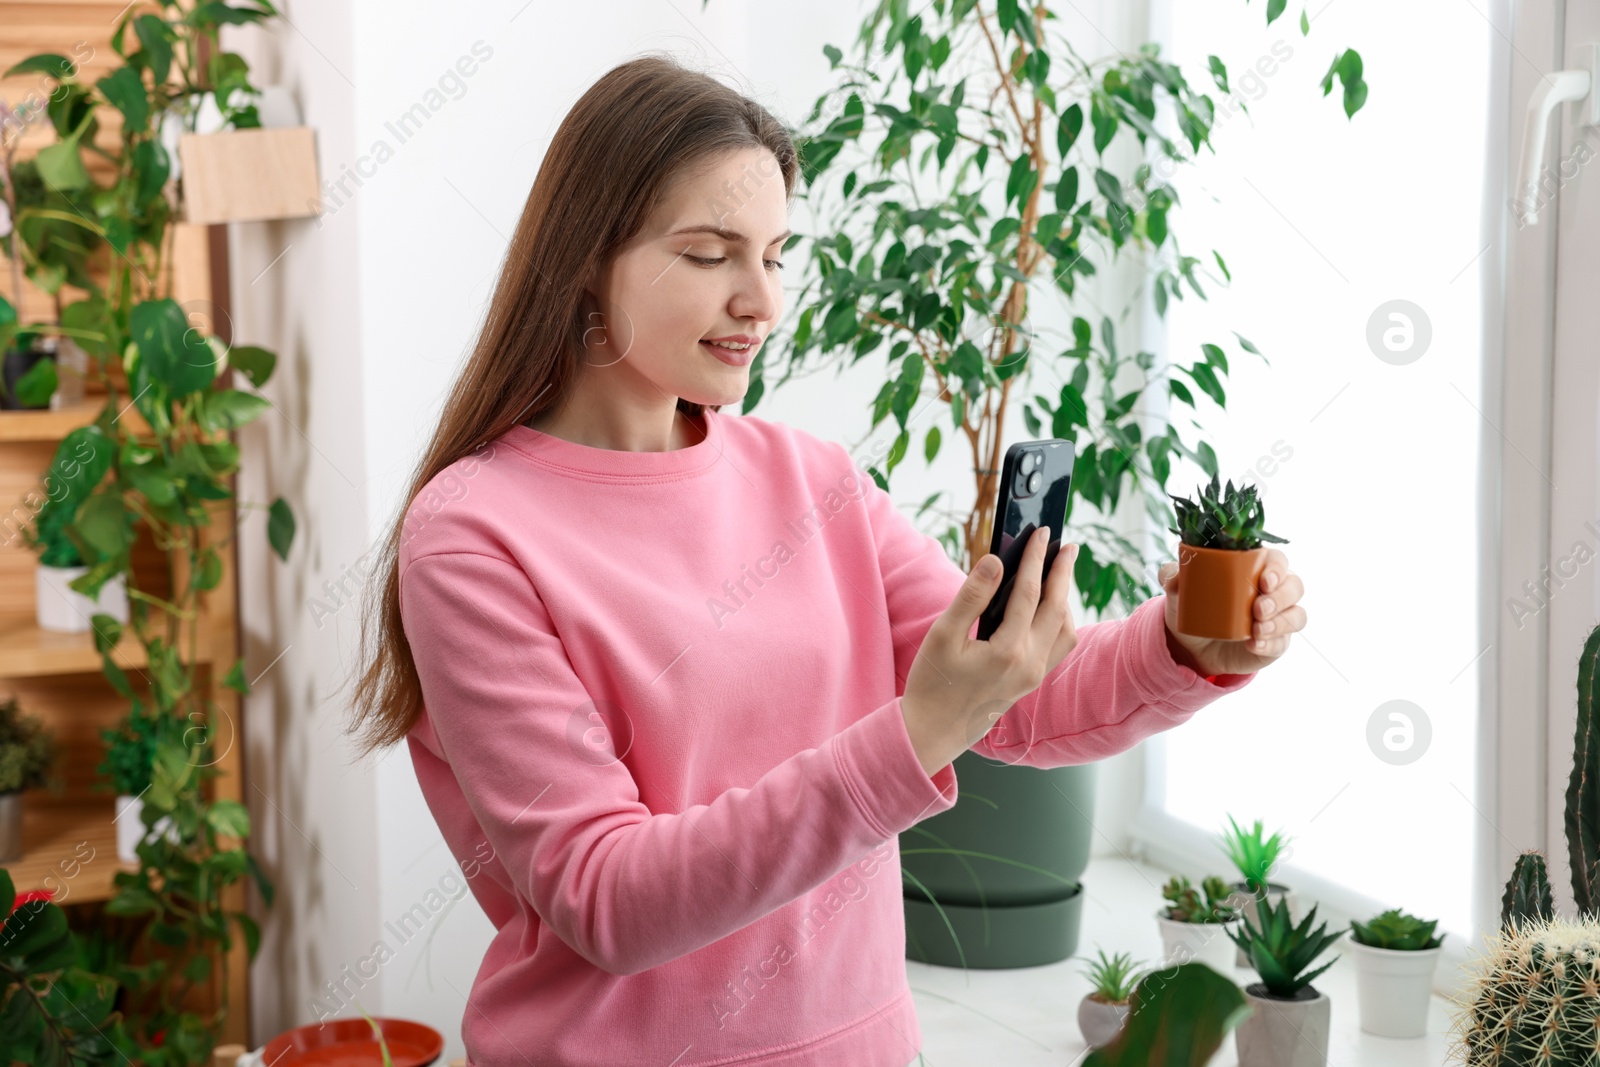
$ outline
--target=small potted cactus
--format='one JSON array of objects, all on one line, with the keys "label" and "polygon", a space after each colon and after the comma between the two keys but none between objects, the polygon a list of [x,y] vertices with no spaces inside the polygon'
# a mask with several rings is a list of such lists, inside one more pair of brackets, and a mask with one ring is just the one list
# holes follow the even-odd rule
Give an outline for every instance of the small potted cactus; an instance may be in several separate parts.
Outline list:
[{"label": "small potted cactus", "polygon": [[1206,964],[1225,976],[1230,974],[1235,960],[1234,945],[1228,938],[1228,932],[1240,924],[1238,910],[1228,902],[1231,894],[1225,882],[1218,876],[1206,876],[1197,889],[1185,876],[1173,876],[1163,888],[1162,896],[1170,903],[1156,912],[1163,942],[1166,964],[1181,964],[1192,960]]},{"label": "small potted cactus", "polygon": [[1340,938],[1342,931],[1328,932],[1326,922],[1312,930],[1318,908],[1314,905],[1298,926],[1292,925],[1287,900],[1273,905],[1263,898],[1255,900],[1258,923],[1254,926],[1239,924],[1229,935],[1244,950],[1261,981],[1244,986],[1244,994],[1254,1010],[1236,1032],[1239,1067],[1326,1067],[1328,1056],[1331,1009],[1330,999],[1310,983],[1337,960],[1337,956],[1315,969],[1306,970],[1330,946]]},{"label": "small potted cactus", "polygon": [[1364,1032],[1390,1038],[1416,1038],[1425,1036],[1434,969],[1442,950],[1443,935],[1434,935],[1437,920],[1425,921],[1393,908],[1365,922],[1352,921],[1350,947],[1356,961],[1360,1026]]},{"label": "small potted cactus", "polygon": [[1111,1042],[1120,1030],[1127,1015],[1133,990],[1142,976],[1139,970],[1140,964],[1135,962],[1129,953],[1119,953],[1108,957],[1103,949],[1097,948],[1097,957],[1084,972],[1093,988],[1080,1002],[1077,1013],[1079,1028],[1089,1048],[1099,1048]]},{"label": "small potted cactus", "polygon": [[[1250,830],[1243,829],[1230,813],[1228,817],[1230,828],[1218,834],[1220,845],[1242,877],[1229,886],[1234,892],[1230,902],[1240,910],[1246,924],[1254,921],[1254,899],[1264,896],[1272,903],[1289,898],[1292,918],[1294,911],[1294,903],[1289,887],[1270,878],[1283,855],[1289,840],[1280,830],[1266,836],[1262,820],[1256,820]],[[1237,967],[1249,967],[1249,961],[1241,950],[1237,950],[1236,962]]]},{"label": "small potted cactus", "polygon": [[1185,635],[1222,640],[1247,640],[1251,637],[1252,608],[1267,555],[1262,542],[1286,544],[1287,540],[1264,531],[1264,505],[1255,486],[1235,487],[1231,479],[1222,489],[1215,474],[1207,487],[1197,487],[1197,501],[1172,495],[1178,525],[1169,529],[1180,537],[1178,553],[1178,630]]}]

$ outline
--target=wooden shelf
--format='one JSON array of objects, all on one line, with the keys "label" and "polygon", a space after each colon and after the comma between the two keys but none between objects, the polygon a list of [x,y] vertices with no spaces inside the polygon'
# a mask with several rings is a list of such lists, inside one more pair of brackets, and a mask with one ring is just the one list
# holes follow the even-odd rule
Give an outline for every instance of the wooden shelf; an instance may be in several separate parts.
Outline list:
[{"label": "wooden shelf", "polygon": [[22,859],[1,865],[9,871],[17,892],[51,888],[55,904],[108,900],[114,893],[113,876],[120,871],[137,871],[137,865],[122,864],[117,857],[114,799],[108,796],[93,802],[86,801],[69,804],[52,803],[43,794],[38,801],[31,795],[24,802],[24,853]]},{"label": "wooden shelf", "polygon": [[[101,656],[95,649],[93,632],[67,633],[39,629],[34,615],[0,614],[0,679],[93,672],[101,672]],[[136,638],[126,631],[113,652],[113,661],[122,668],[141,668],[147,665],[145,649]],[[197,629],[198,645],[192,663],[209,663],[213,651],[208,640],[210,628],[203,616]]]},{"label": "wooden shelf", "polygon": [[[0,410],[0,442],[57,441],[63,439],[73,430],[94,422],[108,400],[104,395],[90,397],[81,402],[52,410]],[[129,404],[118,418],[128,420],[130,434],[143,435],[150,433],[150,427],[136,408]]]}]

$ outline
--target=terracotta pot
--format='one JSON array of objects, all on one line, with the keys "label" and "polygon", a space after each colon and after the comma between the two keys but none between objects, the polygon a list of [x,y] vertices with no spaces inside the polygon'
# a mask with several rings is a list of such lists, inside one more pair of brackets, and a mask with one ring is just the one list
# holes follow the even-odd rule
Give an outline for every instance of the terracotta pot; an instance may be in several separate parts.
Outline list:
[{"label": "terracotta pot", "polygon": [[1116,1003],[1098,999],[1093,993],[1081,999],[1077,1014],[1080,1031],[1089,1047],[1098,1049],[1111,1042],[1119,1032],[1128,1013],[1130,1005],[1126,1002]]},{"label": "terracotta pot", "polygon": [[1211,549],[1180,543],[1178,551],[1178,630],[1185,635],[1224,640],[1246,640],[1251,636],[1252,610],[1267,550],[1264,546],[1249,550]]}]

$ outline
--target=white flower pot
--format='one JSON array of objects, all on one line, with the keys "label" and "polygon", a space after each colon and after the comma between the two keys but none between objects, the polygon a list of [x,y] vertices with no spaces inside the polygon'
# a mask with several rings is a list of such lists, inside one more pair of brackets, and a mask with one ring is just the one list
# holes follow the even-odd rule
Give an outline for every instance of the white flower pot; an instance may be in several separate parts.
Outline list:
[{"label": "white flower pot", "polygon": [[1165,963],[1174,965],[1192,961],[1203,963],[1225,977],[1232,977],[1237,947],[1226,931],[1236,930],[1240,920],[1236,919],[1226,923],[1186,923],[1167,918],[1163,907],[1155,913],[1162,936]]},{"label": "white flower pot", "polygon": [[1398,950],[1366,946],[1349,937],[1346,942],[1356,961],[1360,1027],[1365,1032],[1390,1038],[1419,1038],[1426,1036],[1433,975],[1443,947],[1417,950]]},{"label": "white flower pot", "polygon": [[1130,1009],[1128,1003],[1114,1003],[1096,999],[1090,994],[1080,1001],[1077,1014],[1079,1028],[1089,1048],[1099,1048],[1111,1042],[1119,1032]]},{"label": "white flower pot", "polygon": [[36,617],[38,626],[44,630],[72,633],[89,632],[91,616],[98,613],[108,614],[124,625],[129,617],[125,575],[117,575],[102,586],[96,601],[68,587],[70,583],[88,572],[88,566],[62,567],[36,564]]},{"label": "white flower pot", "polygon": [[1301,999],[1286,1000],[1267,996],[1261,983],[1253,983],[1243,989],[1253,1011],[1234,1031],[1239,1067],[1326,1067],[1329,1042],[1331,1003],[1328,997],[1311,987],[1303,989]]},{"label": "white flower pot", "polygon": [[[142,818],[142,798],[128,795],[117,795],[115,819],[118,860],[127,864],[138,863],[137,847],[146,833]],[[178,835],[169,817],[162,817],[153,828],[159,833],[165,833],[166,839],[174,844],[178,843]]]},{"label": "white flower pot", "polygon": [[[1246,883],[1241,880],[1229,885],[1233,892],[1228,899],[1239,910],[1243,920],[1253,929],[1257,929],[1257,922],[1255,898],[1250,892]],[[1291,920],[1298,921],[1297,900],[1288,886],[1270,880],[1267,884],[1267,903],[1275,908],[1282,900],[1288,899]],[[1245,968],[1252,966],[1248,956],[1235,946],[1235,962],[1238,967]]]}]

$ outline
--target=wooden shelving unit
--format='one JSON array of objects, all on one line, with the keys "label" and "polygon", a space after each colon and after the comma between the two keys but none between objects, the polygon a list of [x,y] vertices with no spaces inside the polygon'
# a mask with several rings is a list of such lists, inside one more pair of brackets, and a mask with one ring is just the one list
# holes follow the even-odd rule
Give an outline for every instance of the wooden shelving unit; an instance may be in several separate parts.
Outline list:
[{"label": "wooden shelving unit", "polygon": [[[45,411],[0,411],[0,697],[15,695],[23,712],[41,717],[55,735],[63,753],[56,768],[65,788],[32,790],[25,795],[24,857],[5,865],[19,890],[50,888],[64,907],[110,899],[116,872],[133,869],[117,861],[113,797],[95,769],[105,754],[99,731],[125,716],[128,704],[107,682],[91,635],[41,631],[35,623],[35,555],[18,532],[31,520],[51,457],[66,434],[97,419],[108,398],[92,391],[83,402]],[[242,699],[220,681],[241,653],[233,502],[215,502],[203,538],[223,559],[223,579],[200,600],[197,648],[186,647],[190,628],[184,625],[179,655],[191,665],[196,685],[221,712],[215,731],[218,775],[207,784],[211,799],[244,800]],[[128,5],[77,0],[0,1],[0,71],[37,52],[56,52],[79,60],[79,79],[91,84],[121,63],[108,38]],[[172,296],[186,307],[209,308],[212,321],[200,323],[228,343],[227,226],[177,222],[171,252]],[[223,973],[227,976],[231,1012],[218,1042],[250,1045],[249,962],[242,937],[235,935],[233,950],[186,1006],[204,1012],[220,1004]],[[133,585],[165,599],[185,575],[144,532],[133,556]],[[54,321],[54,301],[29,284],[14,294],[8,269],[0,269],[0,291],[19,308],[23,321]],[[130,627],[112,656],[138,692],[144,687],[145,652]],[[54,84],[34,73],[0,81],[0,95],[13,103]],[[44,123],[28,128],[18,140],[17,159],[27,159],[55,139]],[[119,424],[137,436],[149,435],[149,426],[129,403],[126,383],[119,381]],[[118,146],[120,114],[101,109],[96,142],[110,151]],[[248,886],[243,880],[223,891],[228,910],[246,911]],[[103,186],[113,179],[108,161],[85,152],[91,177]],[[85,295],[69,289],[63,298],[68,303]]]}]

